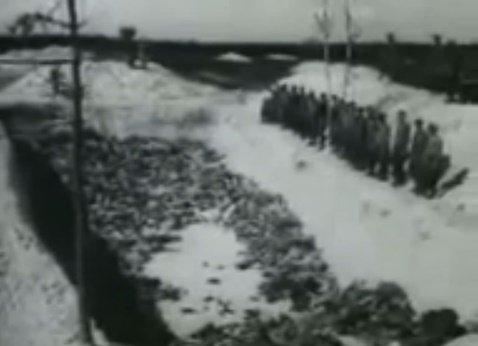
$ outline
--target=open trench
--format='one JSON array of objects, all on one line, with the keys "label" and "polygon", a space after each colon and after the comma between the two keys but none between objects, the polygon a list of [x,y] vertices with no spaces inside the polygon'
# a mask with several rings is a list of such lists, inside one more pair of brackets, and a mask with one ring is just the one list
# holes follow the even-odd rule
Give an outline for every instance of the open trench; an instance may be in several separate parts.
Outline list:
[{"label": "open trench", "polygon": [[[445,341],[464,333],[457,324],[455,313],[449,310],[432,312],[423,318],[414,311],[403,291],[394,284],[383,284],[376,288],[369,288],[358,283],[347,287],[338,287],[333,277],[313,242],[303,237],[300,221],[287,211],[286,202],[279,197],[264,193],[255,185],[222,168],[211,167],[208,171],[198,166],[197,182],[205,182],[200,192],[184,192],[184,198],[191,197],[183,207],[189,210],[195,198],[201,199],[206,209],[217,204],[211,190],[222,191],[224,203],[231,207],[229,215],[219,222],[233,229],[240,240],[248,245],[248,257],[243,266],[259,265],[266,278],[261,289],[268,300],[290,299],[294,310],[300,312],[320,308],[312,320],[314,326],[310,331],[333,330],[336,335],[352,335],[375,341],[377,345],[384,345],[391,340],[400,340],[405,345],[426,345],[441,346]],[[121,264],[119,254],[104,237],[88,229],[87,236],[86,281],[89,313],[98,327],[110,341],[133,345],[163,345],[174,339],[156,306],[157,302],[153,294],[144,294],[136,277],[127,275]],[[34,137],[16,134],[26,131],[24,123],[16,112],[6,114],[3,121],[10,135],[16,158],[16,174],[25,204],[32,216],[39,237],[55,257],[71,282],[75,285],[74,233],[73,228],[74,214],[72,209],[70,192],[49,160],[35,145]],[[166,149],[147,153],[143,160],[136,160],[134,169],[123,173],[136,177],[125,185],[131,195],[138,187],[136,182],[146,177],[141,174],[152,169],[146,165],[163,154],[161,165],[175,167],[178,175],[187,174],[184,182],[172,177],[180,186],[192,185],[197,181],[187,181],[190,175],[189,158],[182,161],[174,158],[167,164],[168,157],[180,156],[184,153],[180,147],[166,145]],[[127,143],[117,143],[116,153],[132,150],[131,157],[137,157],[141,150],[134,152],[135,145],[141,147],[141,139],[132,139]],[[175,216],[175,225],[172,229],[181,230],[190,223],[196,222],[194,214],[189,218],[182,213]],[[262,325],[252,318],[239,333],[246,335]],[[116,179],[115,167],[109,167],[105,157],[104,167],[98,172],[112,174],[111,179]],[[211,335],[207,334],[198,336],[208,345],[208,338],[216,339],[219,332],[213,330]],[[162,209],[173,203],[178,190],[171,197],[172,201],[157,201]],[[225,176],[236,184],[225,188],[214,184],[226,182]],[[147,213],[148,205],[146,199],[141,213]],[[161,175],[162,183],[167,185],[169,178]],[[305,335],[304,337],[324,341],[316,336]],[[99,138],[100,145],[108,144]],[[196,148],[197,144],[191,143],[190,148]],[[265,345],[275,344],[266,340]],[[36,109],[36,120],[40,118]],[[145,241],[150,245],[152,238]]]},{"label": "open trench", "polygon": [[[174,338],[156,307],[156,301],[153,296],[145,294],[140,288],[136,280],[122,272],[118,256],[103,238],[87,229],[85,236],[85,256],[84,260],[85,276],[85,291],[87,310],[91,319],[108,341],[133,346],[168,345]],[[20,196],[24,210],[31,219],[38,237],[56,260],[70,282],[76,287],[77,283],[75,249],[74,212],[71,193],[51,166],[47,159],[35,150],[34,143],[28,136],[20,136],[14,135],[24,130],[18,121],[13,120],[16,114],[10,110],[2,110],[2,121],[10,138],[14,157],[14,166],[15,186]]]}]

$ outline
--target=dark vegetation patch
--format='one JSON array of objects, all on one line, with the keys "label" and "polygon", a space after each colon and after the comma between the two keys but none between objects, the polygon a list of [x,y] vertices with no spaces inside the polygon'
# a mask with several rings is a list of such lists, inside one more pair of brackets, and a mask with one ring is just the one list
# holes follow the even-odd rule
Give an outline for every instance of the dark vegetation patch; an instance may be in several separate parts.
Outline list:
[{"label": "dark vegetation patch", "polygon": [[[288,62],[263,59],[268,54],[286,54],[296,56],[299,61],[310,60],[318,60],[322,58],[322,50],[317,44],[303,43],[221,43],[166,41],[146,41],[147,53],[154,61],[164,65],[186,77],[229,88],[253,88],[264,87],[288,73],[292,64]],[[447,94],[452,98],[466,102],[478,102],[478,45],[439,40],[428,43],[401,42],[391,35],[388,40],[359,43],[354,52],[353,63],[372,67],[377,69],[398,82]],[[80,40],[83,48],[94,53],[97,59],[122,59],[126,61],[131,45],[122,41],[117,37],[85,35]],[[36,35],[31,37],[23,38],[7,36],[0,36],[0,53],[13,49],[42,48],[53,45],[67,46],[69,40],[65,35],[55,36]],[[254,63],[242,64],[218,62],[213,60],[216,56],[231,51],[251,57]],[[341,43],[333,43],[330,52],[332,62],[345,62],[346,46]]]}]

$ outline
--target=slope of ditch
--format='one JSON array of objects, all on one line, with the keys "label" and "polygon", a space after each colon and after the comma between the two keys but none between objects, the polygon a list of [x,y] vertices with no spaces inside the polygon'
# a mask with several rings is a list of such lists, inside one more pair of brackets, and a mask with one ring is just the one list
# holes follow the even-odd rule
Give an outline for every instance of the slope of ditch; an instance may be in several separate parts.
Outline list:
[{"label": "slope of ditch", "polygon": [[[259,299],[271,303],[290,302],[290,308],[283,312],[282,318],[271,318],[258,307],[243,311],[239,320],[226,324],[216,321],[192,336],[206,344],[215,341],[234,345],[238,342],[251,345],[260,342],[267,344],[308,342],[339,343],[343,335],[347,335],[378,345],[386,345],[393,341],[399,341],[405,345],[440,345],[466,332],[458,323],[457,314],[452,310],[446,309],[419,314],[414,310],[402,289],[393,283],[382,283],[375,287],[361,283],[354,283],[346,287],[340,286],[312,240],[303,235],[302,223],[289,209],[286,201],[280,196],[264,192],[252,181],[230,172],[223,162],[223,158],[201,142],[187,139],[167,140],[144,137],[130,137],[123,139],[102,136],[89,129],[87,133],[86,151],[87,193],[91,214],[90,224],[93,232],[100,234],[119,255],[123,272],[142,280],[147,267],[158,253],[174,250],[174,244],[181,244],[183,231],[190,226],[203,223],[215,224],[232,230],[245,249],[236,265],[239,270],[258,269],[263,277],[258,287]],[[68,160],[70,134],[64,132],[39,139],[37,143],[67,185],[69,181]],[[157,296],[159,307],[164,299],[181,303],[184,292],[171,285],[172,281],[161,275],[157,287],[149,287]],[[184,316],[196,313],[197,305],[182,311]],[[232,314],[236,313],[233,302],[225,302]],[[304,330],[297,327],[308,325]]]},{"label": "slope of ditch", "polygon": [[[145,345],[166,344],[174,338],[164,324],[151,296],[144,294],[135,279],[120,270],[120,263],[116,254],[105,240],[87,229],[85,237],[85,288],[87,308],[94,323],[109,341],[141,346]],[[71,191],[62,183],[57,172],[53,170],[48,159],[35,149],[33,142],[12,136],[12,146],[15,159],[17,184],[21,187],[22,202],[31,218],[35,230],[40,240],[57,261],[67,278],[73,285],[77,285],[75,249],[74,216]]]},{"label": "slope of ditch", "polygon": [[36,235],[33,229],[31,221],[21,202],[17,172],[14,166],[12,149],[0,124],[0,184],[1,188],[0,203],[0,345],[21,345],[26,346],[79,345],[77,336],[79,331],[75,296],[74,289]]}]

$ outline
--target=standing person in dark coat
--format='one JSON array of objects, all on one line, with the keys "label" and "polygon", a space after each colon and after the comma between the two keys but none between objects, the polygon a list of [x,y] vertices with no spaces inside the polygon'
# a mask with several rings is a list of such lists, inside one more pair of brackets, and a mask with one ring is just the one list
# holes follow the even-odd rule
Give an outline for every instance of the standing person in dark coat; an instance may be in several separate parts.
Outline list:
[{"label": "standing person in dark coat", "polygon": [[388,178],[389,168],[389,162],[390,140],[390,128],[386,120],[384,113],[380,113],[378,117],[378,122],[376,135],[378,155],[379,172],[378,174],[380,179],[385,180]]},{"label": "standing person in dark coat", "polygon": [[284,128],[291,130],[296,130],[297,122],[297,115],[296,115],[298,107],[299,101],[299,92],[297,86],[292,86],[289,91],[286,104],[284,118]]},{"label": "standing person in dark coat", "polygon": [[320,148],[322,149],[325,147],[326,141],[327,119],[329,110],[329,101],[326,95],[322,93],[319,100],[318,105],[316,109],[315,116],[317,120],[317,125],[318,143]]},{"label": "standing person in dark coat", "polygon": [[369,109],[369,116],[367,122],[367,140],[366,145],[367,159],[368,173],[371,175],[375,175],[375,171],[378,160],[378,147],[376,137],[377,133],[378,121],[377,115],[374,109]]},{"label": "standing person in dark coat", "polygon": [[303,88],[299,88],[299,93],[298,95],[296,107],[294,109],[294,113],[295,113],[294,117],[296,124],[294,129],[297,134],[299,134],[299,136],[304,137],[306,117],[306,99]]},{"label": "standing person in dark coat", "polygon": [[342,111],[340,132],[339,141],[340,141],[340,145],[343,149],[343,153],[346,159],[351,159],[351,149],[353,125],[354,110],[355,104],[351,102],[346,102]]},{"label": "standing person in dark coat", "polygon": [[306,105],[307,121],[306,136],[308,141],[314,143],[317,137],[317,126],[315,117],[316,111],[318,107],[318,103],[315,94],[312,92],[308,92],[306,100]]},{"label": "standing person in dark coat", "polygon": [[362,108],[359,113],[358,136],[358,146],[357,151],[358,155],[357,160],[359,169],[367,169],[368,149],[368,129],[369,115],[366,109]]},{"label": "standing person in dark coat", "polygon": [[341,149],[340,144],[340,136],[342,123],[343,103],[344,102],[334,96],[333,101],[331,108],[331,119],[329,120],[330,124],[330,141],[332,146],[335,151],[340,152]]},{"label": "standing person in dark coat", "polygon": [[440,178],[444,173],[442,173],[446,165],[446,159],[443,154],[443,141],[439,133],[438,125],[430,124],[428,130],[429,137],[424,152],[424,192],[428,197],[432,197],[436,192],[436,188]]},{"label": "standing person in dark coat", "polygon": [[278,97],[279,91],[276,87],[272,87],[270,90],[270,94],[265,98],[262,104],[261,113],[261,118],[262,122],[268,123],[272,123],[273,122],[275,106]]},{"label": "standing person in dark coat", "polygon": [[407,121],[407,115],[404,111],[400,111],[398,115],[398,123],[396,132],[394,140],[392,157],[393,163],[394,183],[397,185],[402,185],[406,182],[405,165],[407,159],[409,154],[410,131],[411,132],[409,123]]},{"label": "standing person in dark coat", "polygon": [[297,115],[298,115],[299,124],[298,133],[303,139],[307,139],[309,130],[311,126],[309,121],[310,117],[309,110],[308,105],[309,107],[308,94],[303,87],[301,89],[299,107]]},{"label": "standing person in dark coat", "polygon": [[428,139],[428,133],[424,130],[423,126],[423,122],[420,118],[415,121],[415,128],[412,141],[410,166],[409,170],[411,175],[415,182],[415,192],[420,193],[424,190],[424,173],[425,169],[424,156],[425,149],[427,145]]},{"label": "standing person in dark coat", "polygon": [[286,112],[287,112],[287,103],[290,96],[289,90],[286,85],[281,85],[278,89],[277,94],[273,103],[272,111],[274,120],[274,122],[282,126],[284,125]]},{"label": "standing person in dark coat", "polygon": [[361,167],[360,166],[360,161],[361,139],[361,129],[363,118],[362,111],[360,107],[356,107],[352,114],[351,130],[349,135],[350,137],[350,156],[352,164],[357,168]]}]

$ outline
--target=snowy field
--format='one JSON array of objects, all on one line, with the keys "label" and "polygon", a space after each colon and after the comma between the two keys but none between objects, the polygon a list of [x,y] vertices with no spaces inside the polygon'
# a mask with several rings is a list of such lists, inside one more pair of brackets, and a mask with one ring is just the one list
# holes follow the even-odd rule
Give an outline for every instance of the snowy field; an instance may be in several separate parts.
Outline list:
[{"label": "snowy field", "polygon": [[[422,117],[441,126],[447,149],[455,165],[471,168],[471,175],[465,184],[438,201],[426,201],[405,190],[398,190],[354,171],[330,153],[320,153],[308,147],[292,133],[260,123],[258,115],[263,95],[251,95],[245,105],[229,105],[217,108],[220,125],[211,132],[211,143],[225,154],[234,169],[256,180],[263,187],[286,197],[292,208],[306,224],[308,232],[316,236],[318,246],[324,249],[327,258],[334,267],[336,273],[344,284],[356,279],[365,279],[374,282],[385,280],[397,282],[405,288],[419,309],[447,306],[456,308],[465,320],[478,316],[478,269],[472,259],[478,249],[478,234],[475,229],[478,222],[478,179],[478,154],[476,145],[478,126],[478,106],[447,105],[440,96],[394,84],[380,77],[376,72],[366,68],[356,68],[354,73],[352,96],[358,102],[368,105],[375,104],[381,105],[393,116],[398,109],[406,109],[412,117]],[[300,85],[318,92],[327,91],[324,65],[317,63],[308,63],[299,66],[291,77],[281,82]],[[332,70],[332,89],[340,93],[344,67],[334,66]],[[297,170],[297,162],[305,162],[305,169]]]},{"label": "snowy field", "polygon": [[[478,268],[473,261],[478,250],[478,148],[478,106],[447,105],[442,97],[389,82],[369,68],[355,68],[351,96],[360,103],[380,105],[393,116],[399,108],[407,110],[411,116],[433,121],[441,126],[447,149],[457,167],[469,167],[472,173],[466,183],[439,200],[429,201],[418,198],[406,189],[396,189],[358,173],[328,152],[318,152],[289,132],[273,126],[261,124],[259,111],[264,94],[249,94],[246,98],[230,93],[225,93],[208,86],[185,81],[157,64],[148,71],[131,70],[123,64],[113,62],[91,63],[84,66],[89,121],[102,131],[121,136],[133,135],[194,137],[202,140],[224,155],[228,168],[256,182],[261,189],[283,196],[291,209],[300,219],[307,235],[312,235],[343,287],[355,280],[364,280],[372,284],[385,280],[395,282],[403,287],[418,310],[446,307],[456,308],[463,320],[478,320]],[[146,267],[147,275],[160,277],[184,290],[194,284],[197,290],[186,295],[180,303],[163,303],[165,314],[175,321],[184,309],[203,302],[213,293],[245,308],[260,286],[259,274],[253,270],[244,272],[227,269],[239,261],[242,245],[223,228],[196,226],[187,229],[175,252],[159,254]],[[38,68],[0,94],[0,100],[36,101],[51,100],[46,83],[47,69]],[[298,65],[292,76],[281,82],[301,85],[319,92],[327,90],[324,66],[318,62]],[[218,309],[208,310],[206,306],[202,313],[185,317],[177,332],[185,334],[208,322],[225,322]],[[332,89],[340,91],[344,69],[341,65],[332,68]],[[226,285],[220,288],[203,284],[219,271]],[[222,246],[205,252],[198,249],[217,242]],[[24,265],[31,271],[43,262],[34,260]],[[235,283],[245,282],[247,286],[238,293]],[[157,263],[168,261],[174,265],[166,269]],[[198,280],[191,282],[192,272]]]}]

